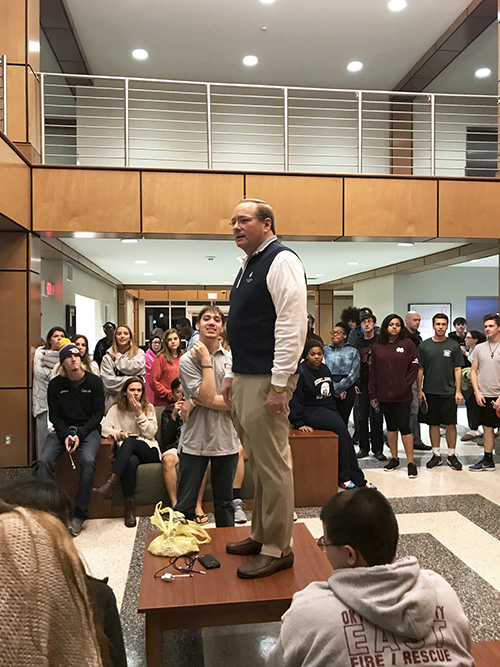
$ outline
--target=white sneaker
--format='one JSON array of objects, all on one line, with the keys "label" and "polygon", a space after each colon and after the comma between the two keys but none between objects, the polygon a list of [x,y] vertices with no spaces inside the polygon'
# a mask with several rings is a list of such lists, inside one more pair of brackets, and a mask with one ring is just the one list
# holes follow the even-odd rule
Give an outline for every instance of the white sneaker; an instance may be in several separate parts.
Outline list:
[{"label": "white sneaker", "polygon": [[295,523],[298,519],[298,517],[296,511],[294,511],[293,516],[293,520]]},{"label": "white sneaker", "polygon": [[245,513],[243,509],[245,505],[241,499],[237,498],[232,501],[234,510],[235,523],[239,524],[243,524],[247,522],[247,518]]}]

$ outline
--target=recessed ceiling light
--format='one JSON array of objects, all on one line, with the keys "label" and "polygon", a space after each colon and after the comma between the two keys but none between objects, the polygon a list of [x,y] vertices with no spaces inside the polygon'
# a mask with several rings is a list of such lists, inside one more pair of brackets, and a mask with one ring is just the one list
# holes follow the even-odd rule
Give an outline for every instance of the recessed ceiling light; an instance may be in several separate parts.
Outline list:
[{"label": "recessed ceiling light", "polygon": [[484,68],[480,68],[475,71],[475,76],[478,78],[485,78],[491,75],[491,69],[487,67],[482,67]]},{"label": "recessed ceiling light", "polygon": [[414,245],[414,243],[410,242],[402,242],[398,243],[398,246],[403,247],[410,247]]},{"label": "recessed ceiling light", "polygon": [[356,72],[360,71],[363,67],[363,63],[359,61],[351,61],[347,66],[347,70],[351,72]]},{"label": "recessed ceiling light", "polygon": [[388,8],[392,11],[396,11],[394,12],[400,11],[406,8],[407,6],[407,1],[405,0],[389,0],[388,4]]},{"label": "recessed ceiling light", "polygon": [[275,2],[275,0],[260,0],[261,3],[266,4],[271,4]]},{"label": "recessed ceiling light", "polygon": [[31,40],[29,42],[29,51],[33,53],[36,52],[40,52],[40,43],[39,41]]},{"label": "recessed ceiling light", "polygon": [[472,263],[473,262],[478,262],[481,260],[479,259],[473,259],[469,261]]},{"label": "recessed ceiling light", "polygon": [[254,66],[259,63],[258,62],[258,58],[256,56],[252,55],[248,55],[244,57],[242,63],[246,66],[250,67]]},{"label": "recessed ceiling light", "polygon": [[324,277],[326,275],[323,273],[318,273],[317,275],[316,273],[316,278]]},{"label": "recessed ceiling light", "polygon": [[149,55],[147,51],[144,49],[139,48],[132,51],[132,55],[135,59],[140,60],[144,60],[148,59]]},{"label": "recessed ceiling light", "polygon": [[136,259],[135,264],[148,264],[148,261],[146,260],[137,260]]},{"label": "recessed ceiling light", "polygon": [[147,276],[154,276],[154,273],[147,272],[149,273],[145,273],[142,275]]},{"label": "recessed ceiling light", "polygon": [[347,265],[353,266],[355,265],[359,265],[359,262],[355,261],[349,261],[351,262],[347,262]]},{"label": "recessed ceiling light", "polygon": [[151,283],[149,284],[158,284],[159,281],[153,280],[149,282]]},{"label": "recessed ceiling light", "polygon": [[139,241],[136,239],[121,239],[121,242],[124,243],[136,243]]}]

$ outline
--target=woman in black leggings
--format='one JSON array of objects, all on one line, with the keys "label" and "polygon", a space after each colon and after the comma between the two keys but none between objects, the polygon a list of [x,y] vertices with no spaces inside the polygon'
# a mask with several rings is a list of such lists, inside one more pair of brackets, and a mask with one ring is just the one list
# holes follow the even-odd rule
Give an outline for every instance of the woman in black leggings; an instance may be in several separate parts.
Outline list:
[{"label": "woman in black leggings", "polygon": [[366,486],[370,488],[376,488],[366,480],[363,473],[359,467],[352,441],[346,426],[337,409],[333,394],[333,382],[329,369],[323,362],[323,350],[319,342],[314,340],[308,340],[303,354],[304,360],[299,366],[299,380],[295,391],[290,403],[290,412],[289,419],[293,427],[305,432],[311,432],[315,429],[322,429],[335,432],[338,436],[339,464],[338,482],[339,486],[345,489]]},{"label": "woman in black leggings", "polygon": [[372,346],[371,361],[369,373],[369,391],[372,408],[381,409],[386,421],[389,446],[391,451],[391,458],[384,468],[387,473],[396,469],[401,465],[398,455],[398,432],[399,430],[407,458],[407,469],[409,478],[417,478],[418,472],[413,457],[413,438],[410,423],[410,410],[412,399],[412,386],[418,374],[419,364],[417,348],[409,337],[402,318],[396,314],[391,314],[384,318],[381,328],[379,341]]},{"label": "woman in black leggings", "polygon": [[134,497],[136,484],[137,470],[141,463],[149,463],[160,462],[161,454],[160,448],[155,438],[157,430],[157,421],[155,409],[146,399],[143,380],[137,377],[129,377],[121,388],[115,403],[110,408],[102,424],[102,436],[107,437],[113,437],[118,446],[118,450],[114,460],[111,473],[106,483],[99,488],[93,490],[106,498],[111,498],[117,481],[120,480],[125,500],[125,526],[132,527],[136,526]]}]

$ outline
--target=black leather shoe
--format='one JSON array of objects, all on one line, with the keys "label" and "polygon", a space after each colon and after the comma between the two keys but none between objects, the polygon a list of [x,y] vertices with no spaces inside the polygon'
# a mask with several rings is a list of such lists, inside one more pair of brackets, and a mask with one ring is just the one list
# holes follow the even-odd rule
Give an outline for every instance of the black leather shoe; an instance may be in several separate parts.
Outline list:
[{"label": "black leather shoe", "polygon": [[357,459],[359,459],[367,457],[369,454],[368,450],[360,449],[356,454]]},{"label": "black leather shoe", "polygon": [[287,569],[293,566],[294,560],[294,556],[291,551],[288,555],[277,558],[260,554],[237,569],[237,576],[244,579],[260,578],[269,576],[281,570]]},{"label": "black leather shoe", "polygon": [[421,444],[414,444],[413,449],[416,451],[431,451],[432,447],[423,443],[419,443]]},{"label": "black leather shoe", "polygon": [[256,541],[249,537],[244,540],[236,542],[231,542],[226,544],[226,551],[231,554],[238,555],[255,555],[260,554],[262,544]]}]

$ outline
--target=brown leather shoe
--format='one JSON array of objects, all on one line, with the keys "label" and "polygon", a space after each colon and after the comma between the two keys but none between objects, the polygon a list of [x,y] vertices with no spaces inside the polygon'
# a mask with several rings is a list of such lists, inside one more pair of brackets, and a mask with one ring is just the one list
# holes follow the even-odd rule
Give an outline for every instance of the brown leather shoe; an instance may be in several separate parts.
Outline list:
[{"label": "brown leather shoe", "polygon": [[293,566],[294,560],[293,552],[290,552],[288,555],[277,558],[260,554],[237,569],[237,573],[238,577],[246,579],[260,578],[272,575],[273,574],[280,570],[288,569]]},{"label": "brown leather shoe", "polygon": [[236,542],[231,542],[226,544],[226,551],[231,554],[238,555],[254,555],[259,554],[262,546],[262,544],[256,541],[249,537],[244,540]]},{"label": "brown leather shoe", "polygon": [[100,487],[91,489],[94,492],[100,494],[103,498],[107,499],[111,499],[113,494],[114,490],[116,484],[120,479],[118,474],[112,472],[109,476],[105,484]]},{"label": "brown leather shoe", "polygon": [[130,527],[135,527],[136,525],[135,510],[135,506],[134,497],[125,498],[125,513],[124,520],[125,526]]}]

